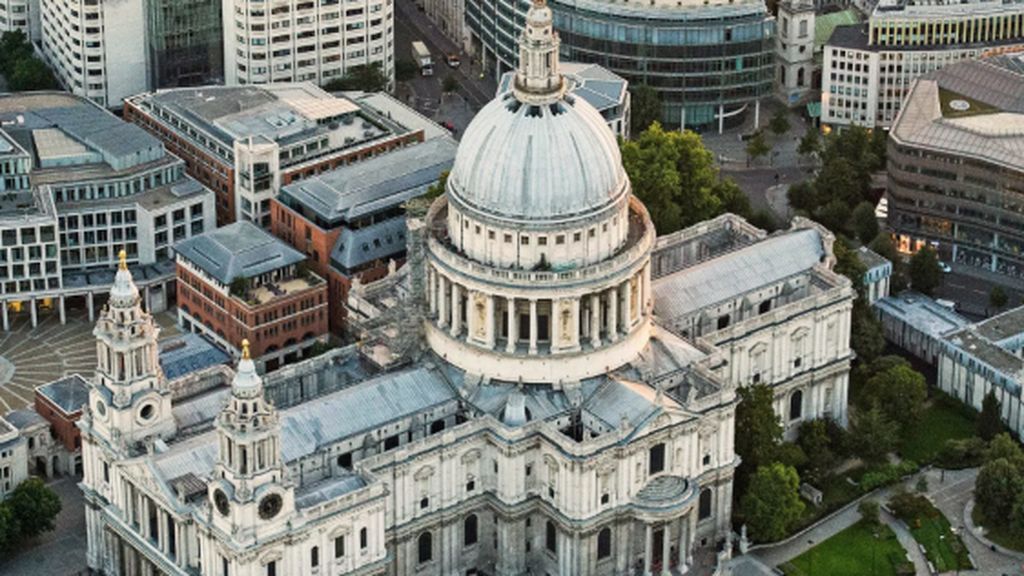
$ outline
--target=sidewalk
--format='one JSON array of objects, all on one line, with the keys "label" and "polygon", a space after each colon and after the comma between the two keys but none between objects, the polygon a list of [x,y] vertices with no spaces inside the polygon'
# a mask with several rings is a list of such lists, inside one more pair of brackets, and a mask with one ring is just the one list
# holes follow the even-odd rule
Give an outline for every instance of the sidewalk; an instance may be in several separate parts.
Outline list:
[{"label": "sidewalk", "polygon": [[921,575],[931,573],[930,567],[926,557],[920,548],[917,542],[907,527],[900,521],[883,509],[879,510],[880,517],[886,525],[890,527],[896,535],[898,540],[915,566],[915,573]]}]

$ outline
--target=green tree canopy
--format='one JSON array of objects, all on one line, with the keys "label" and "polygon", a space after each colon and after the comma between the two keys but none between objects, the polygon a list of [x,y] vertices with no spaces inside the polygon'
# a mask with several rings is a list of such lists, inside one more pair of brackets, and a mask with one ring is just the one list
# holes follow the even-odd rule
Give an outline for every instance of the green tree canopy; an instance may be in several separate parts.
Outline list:
[{"label": "green tree canopy", "polygon": [[809,215],[818,207],[819,203],[815,187],[810,181],[801,181],[790,186],[787,192],[788,203],[792,209],[802,211]]},{"label": "green tree canopy", "polygon": [[855,447],[857,453],[865,460],[871,463],[879,463],[884,462],[888,454],[894,450],[898,441],[899,431],[898,423],[892,421],[876,404],[867,410],[861,410],[856,413],[851,430],[851,440]]},{"label": "green tree canopy", "polygon": [[32,56],[21,60],[17,62],[8,78],[9,88],[14,91],[52,90],[58,86],[50,70],[42,60]]},{"label": "green tree canopy", "polygon": [[984,456],[986,462],[989,462],[1000,459],[1004,459],[1024,473],[1024,452],[1017,441],[1006,432],[1000,432],[990,442]]},{"label": "green tree canopy", "polygon": [[762,131],[758,130],[747,142],[746,151],[749,157],[753,162],[760,158],[768,155],[771,151],[771,147],[764,135]]},{"label": "green tree canopy", "polygon": [[653,123],[662,121],[662,103],[658,92],[650,86],[645,84],[639,84],[631,89],[630,112],[630,131],[634,138],[649,128]]},{"label": "green tree canopy", "polygon": [[773,407],[774,395],[770,387],[764,384],[756,384],[751,386],[741,387],[739,391],[740,402],[736,409],[735,424],[735,451],[741,458],[740,469],[737,473],[737,484],[741,493],[747,477],[760,466],[775,460],[777,449],[783,438],[783,426]]},{"label": "green tree canopy", "polygon": [[357,65],[348,70],[342,78],[329,81],[323,87],[328,91],[354,91],[377,92],[386,91],[389,78],[384,74],[381,62],[374,62],[367,65]]},{"label": "green tree canopy", "polygon": [[858,506],[858,510],[861,516],[861,520],[865,523],[871,526],[875,526],[879,524],[880,517],[879,514],[879,506],[877,501],[870,499],[864,499]]},{"label": "green tree canopy", "polygon": [[0,503],[0,552],[11,550],[14,546],[19,538],[20,530],[17,520],[9,506],[4,503]]},{"label": "green tree canopy", "polygon": [[788,116],[788,111],[780,107],[772,117],[769,123],[770,130],[777,136],[781,136],[790,130],[790,122]]},{"label": "green tree canopy", "polygon": [[927,396],[925,377],[905,362],[876,373],[867,381],[863,395],[869,404],[877,404],[891,421],[898,424],[903,434],[911,432],[920,419]]},{"label": "green tree canopy", "polygon": [[978,474],[975,489],[975,501],[978,508],[988,521],[996,523],[1004,523],[1009,520],[1011,509],[1019,494],[1024,490],[1024,486],[1019,469],[1004,458],[999,458],[983,465]]},{"label": "green tree canopy", "polygon": [[820,154],[822,145],[819,129],[811,125],[800,140],[797,152],[804,156],[811,156]]},{"label": "green tree canopy", "polygon": [[744,495],[741,504],[744,519],[750,530],[750,534],[755,540],[763,542],[776,541],[785,537],[790,529],[799,519],[804,509],[804,505],[799,496],[800,479],[794,468],[778,463],[759,467],[751,479],[749,488]]},{"label": "green tree canopy", "polygon": [[1000,404],[992,388],[986,394],[982,403],[982,408],[976,422],[978,436],[987,441],[991,441],[1004,430],[1000,415]]},{"label": "green tree canopy", "polygon": [[890,278],[890,293],[897,294],[906,289],[907,282],[906,275],[906,266],[904,261],[897,251],[894,243],[891,237],[885,232],[881,232],[872,240],[869,246],[875,252],[888,260],[892,263],[892,274]]},{"label": "green tree canopy", "polygon": [[936,252],[930,247],[925,246],[911,257],[909,267],[910,282],[913,289],[929,296],[942,282],[942,273]]},{"label": "green tree canopy", "polygon": [[989,302],[990,306],[997,310],[1004,308],[1008,303],[1008,297],[1004,289],[1000,286],[997,285],[992,287],[989,293]]},{"label": "green tree canopy", "polygon": [[689,131],[665,131],[658,122],[654,123],[632,140],[621,142],[623,164],[631,180],[634,192],[645,203],[660,234],[666,234],[716,216],[727,210],[735,212],[744,217],[749,216],[749,204],[739,188],[730,180],[720,179],[713,155],[703,144],[699,135]]},{"label": "green tree canopy", "polygon": [[827,421],[820,419],[816,419],[803,422],[800,426],[797,443],[802,448],[807,460],[804,475],[809,482],[819,482],[826,477],[836,462],[836,456],[832,449],[832,443],[828,431]]},{"label": "green tree canopy", "polygon": [[3,504],[11,510],[18,524],[21,537],[30,538],[54,529],[56,516],[60,512],[62,505],[58,496],[38,478],[33,477],[24,481],[15,488]]},{"label": "green tree canopy", "polygon": [[875,209],[874,205],[866,201],[858,204],[853,210],[850,221],[851,225],[851,230],[861,242],[866,245],[876,238],[879,232],[879,228],[878,221],[875,215]]}]

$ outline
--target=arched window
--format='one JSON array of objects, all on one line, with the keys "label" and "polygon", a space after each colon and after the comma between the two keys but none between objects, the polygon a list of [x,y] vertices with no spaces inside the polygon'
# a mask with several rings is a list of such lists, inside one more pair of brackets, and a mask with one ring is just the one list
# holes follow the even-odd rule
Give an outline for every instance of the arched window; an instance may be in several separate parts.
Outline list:
[{"label": "arched window", "polygon": [[711,517],[712,505],[712,492],[710,488],[705,488],[701,493],[699,499],[699,512],[698,519],[704,519]]},{"label": "arched window", "polygon": [[790,395],[789,412],[789,416],[790,420],[794,420],[799,419],[802,415],[802,400],[803,395],[801,390],[797,390]]},{"label": "arched window", "polygon": [[310,560],[310,564],[312,568],[317,568],[319,565],[319,548],[315,545],[311,550]]},{"label": "arched window", "polygon": [[599,532],[597,542],[597,556],[599,560],[610,557],[611,553],[611,532],[610,528],[604,528]]},{"label": "arched window", "polygon": [[430,532],[423,532],[418,539],[418,562],[422,564],[432,560],[432,536]]},{"label": "arched window", "polygon": [[547,550],[553,553],[557,553],[557,531],[555,525],[549,520],[546,525],[546,546]]},{"label": "arched window", "polygon": [[476,515],[468,515],[464,521],[464,545],[467,546],[476,545],[478,538],[478,521]]}]

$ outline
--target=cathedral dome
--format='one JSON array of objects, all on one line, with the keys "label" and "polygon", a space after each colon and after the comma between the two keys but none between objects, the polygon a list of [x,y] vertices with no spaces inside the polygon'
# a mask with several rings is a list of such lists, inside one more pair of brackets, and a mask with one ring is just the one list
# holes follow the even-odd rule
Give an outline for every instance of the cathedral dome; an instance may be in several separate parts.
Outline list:
[{"label": "cathedral dome", "polygon": [[566,94],[565,81],[559,72],[558,55],[559,38],[552,28],[552,15],[544,0],[536,0],[528,14],[520,43],[520,59],[512,89],[489,103],[478,113],[464,132],[448,182],[448,193],[453,202],[500,219],[520,221],[557,222],[589,215],[614,203],[628,195],[628,184],[616,139],[600,114],[587,102]]},{"label": "cathedral dome", "polygon": [[599,113],[584,100],[561,95],[554,101],[539,105],[524,103],[511,91],[492,101],[478,113],[463,135],[449,180],[449,190],[454,199],[484,213],[501,218],[520,220],[563,220],[594,212],[614,202],[627,193],[626,179],[616,139]]}]

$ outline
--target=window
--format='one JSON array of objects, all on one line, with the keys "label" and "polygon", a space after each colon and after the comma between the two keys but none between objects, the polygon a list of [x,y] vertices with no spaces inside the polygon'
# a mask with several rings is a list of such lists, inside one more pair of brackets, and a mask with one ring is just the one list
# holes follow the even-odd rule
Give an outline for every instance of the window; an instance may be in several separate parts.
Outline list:
[{"label": "window", "polygon": [[476,515],[468,515],[464,521],[464,546],[476,545],[478,538],[478,520]]},{"label": "window", "polygon": [[310,564],[311,568],[315,568],[319,567],[319,547],[315,546],[311,549],[310,558]]},{"label": "window", "polygon": [[360,548],[365,550],[368,546],[368,537],[367,528],[363,527],[360,531]]},{"label": "window", "polygon": [[266,576],[276,576],[277,574],[276,565],[276,561],[271,561],[266,564]]},{"label": "window", "polygon": [[352,468],[352,453],[346,453],[338,456],[337,459],[337,465],[342,468],[348,469]]},{"label": "window", "polygon": [[704,519],[711,517],[712,497],[711,489],[707,488],[701,492],[699,499],[699,508],[698,519]]},{"label": "window", "polygon": [[521,245],[529,245],[529,237],[525,235],[520,237],[520,241]]},{"label": "window", "polygon": [[802,414],[802,390],[795,390],[790,397],[789,410],[790,416],[790,420],[795,420],[800,418]]},{"label": "window", "polygon": [[475,481],[471,479],[471,480],[467,481],[466,486],[466,491],[469,492],[473,492],[475,489]]},{"label": "window", "polygon": [[339,536],[334,539],[334,552],[335,558],[342,558],[345,554],[345,536]]},{"label": "window", "polygon": [[549,520],[546,525],[546,549],[553,553],[557,553],[557,533],[555,525]]},{"label": "window", "polygon": [[610,528],[604,528],[599,532],[597,542],[597,557],[599,560],[610,557],[611,553],[611,532]]},{"label": "window", "polygon": [[665,463],[665,446],[663,442],[650,448],[649,455],[649,461],[648,474],[656,474],[664,471]]},{"label": "window", "polygon": [[758,314],[765,314],[771,310],[771,300],[767,300],[760,302]]},{"label": "window", "polygon": [[418,551],[418,562],[422,564],[432,560],[432,536],[430,532],[425,532],[419,536],[417,545]]},{"label": "window", "polygon": [[728,314],[719,317],[717,321],[717,329],[721,330],[729,326],[730,319]]},{"label": "window", "polygon": [[429,498],[425,497],[420,500],[420,509],[425,509],[429,507]]}]

